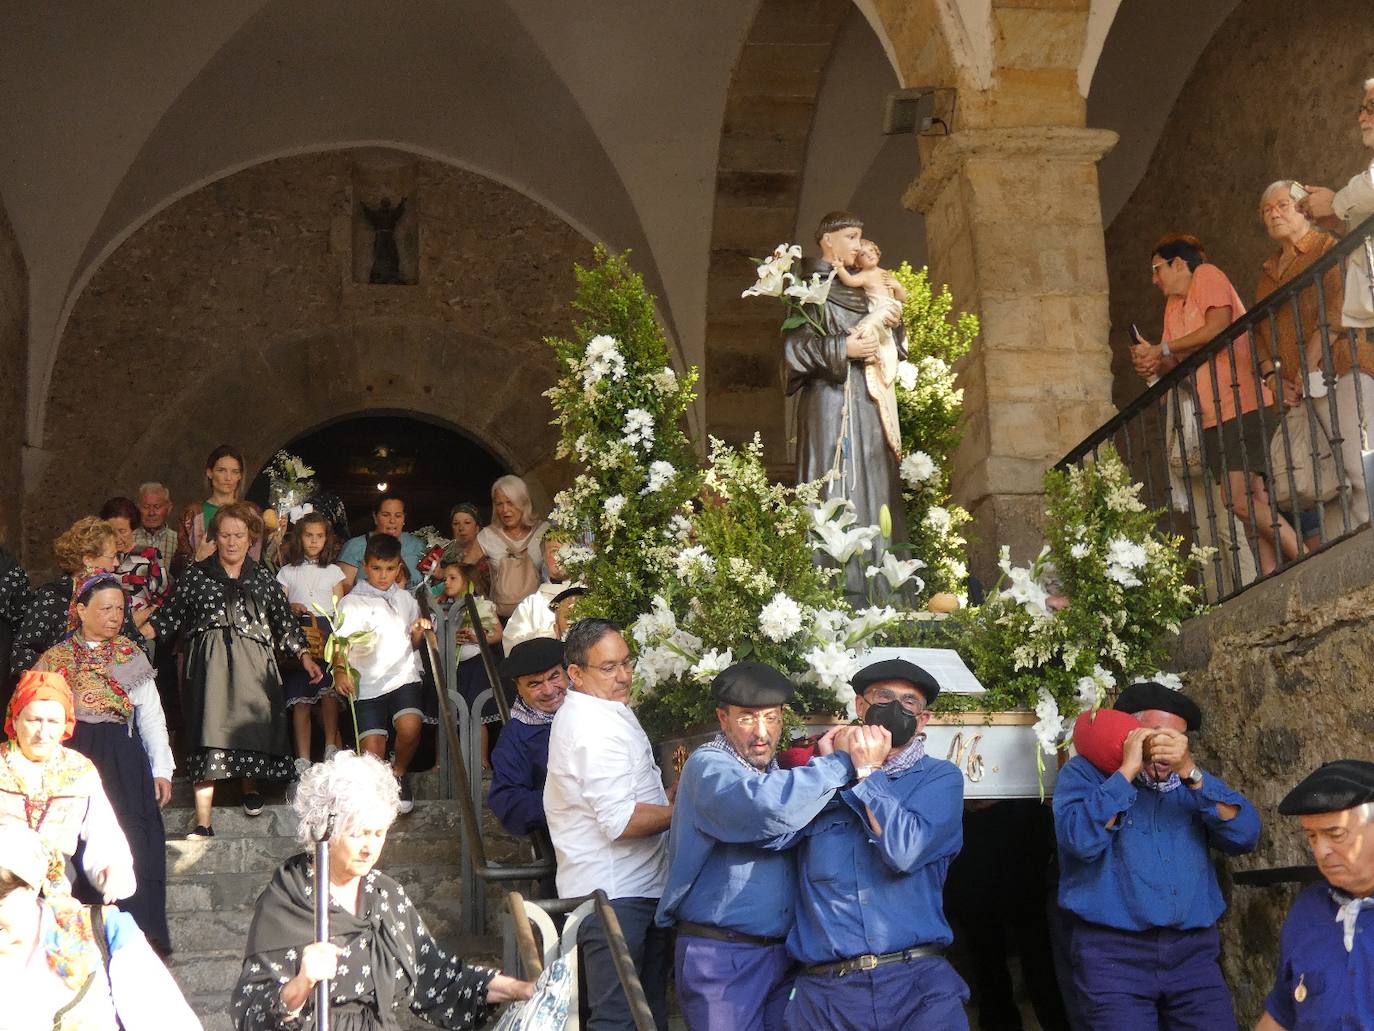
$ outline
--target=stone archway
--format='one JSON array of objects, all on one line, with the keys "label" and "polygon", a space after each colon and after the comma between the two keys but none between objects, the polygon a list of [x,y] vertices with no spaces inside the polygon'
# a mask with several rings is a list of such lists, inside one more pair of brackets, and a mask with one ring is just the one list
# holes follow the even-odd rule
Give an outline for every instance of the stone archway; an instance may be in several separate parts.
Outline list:
[{"label": "stone archway", "polygon": [[572,228],[519,193],[470,173],[424,159],[413,162],[415,190],[421,208],[419,285],[383,286],[354,282],[351,254],[353,157],[337,152],[277,160],[219,181],[167,208],[127,240],[94,277],[73,311],[48,400],[44,469],[27,485],[25,554],[37,569],[49,558],[52,535],[108,497],[152,478],[169,484],[178,502],[199,495],[204,455],[227,440],[241,447],[252,471],[286,440],[348,413],[402,409],[452,424],[550,493],[560,485],[550,407],[541,394],[554,381],[555,363],[543,337],[568,331],[573,262],[590,260],[591,244]]}]

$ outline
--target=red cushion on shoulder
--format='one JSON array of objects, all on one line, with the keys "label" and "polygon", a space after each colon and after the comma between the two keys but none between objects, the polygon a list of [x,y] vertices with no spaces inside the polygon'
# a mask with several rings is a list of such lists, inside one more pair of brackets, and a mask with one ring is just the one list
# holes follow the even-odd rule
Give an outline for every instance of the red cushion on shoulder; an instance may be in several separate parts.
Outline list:
[{"label": "red cushion on shoulder", "polygon": [[1121,767],[1124,741],[1131,732],[1140,728],[1141,724],[1135,716],[1112,709],[1102,708],[1094,713],[1090,711],[1080,715],[1074,725],[1073,744],[1078,754],[1083,756],[1104,774],[1112,774]]}]

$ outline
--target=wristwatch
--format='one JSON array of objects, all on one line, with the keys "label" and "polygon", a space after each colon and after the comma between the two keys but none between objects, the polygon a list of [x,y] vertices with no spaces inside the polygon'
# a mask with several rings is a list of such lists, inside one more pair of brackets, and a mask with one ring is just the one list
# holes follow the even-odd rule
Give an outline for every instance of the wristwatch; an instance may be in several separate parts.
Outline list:
[{"label": "wristwatch", "polygon": [[877,767],[873,764],[860,765],[855,767],[856,780],[862,781],[875,771]]},{"label": "wristwatch", "polygon": [[1180,781],[1185,785],[1191,788],[1195,787],[1201,784],[1203,777],[1202,772],[1195,764],[1189,774],[1180,776]]}]

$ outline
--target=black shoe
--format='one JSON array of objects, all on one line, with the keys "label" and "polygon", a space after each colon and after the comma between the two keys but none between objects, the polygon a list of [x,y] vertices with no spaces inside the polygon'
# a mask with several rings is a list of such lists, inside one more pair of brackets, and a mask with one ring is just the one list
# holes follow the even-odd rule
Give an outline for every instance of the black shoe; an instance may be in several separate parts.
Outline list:
[{"label": "black shoe", "polygon": [[401,815],[408,815],[413,811],[414,807],[413,795],[408,774],[396,778],[399,786],[400,796],[398,811]]},{"label": "black shoe", "polygon": [[197,825],[191,831],[187,833],[186,838],[189,840],[194,840],[198,838],[205,838],[214,837],[214,832],[212,827],[205,825]]},{"label": "black shoe", "polygon": [[262,795],[258,793],[250,793],[243,796],[242,803],[245,814],[250,817],[256,817],[262,813],[264,806],[264,801]]}]

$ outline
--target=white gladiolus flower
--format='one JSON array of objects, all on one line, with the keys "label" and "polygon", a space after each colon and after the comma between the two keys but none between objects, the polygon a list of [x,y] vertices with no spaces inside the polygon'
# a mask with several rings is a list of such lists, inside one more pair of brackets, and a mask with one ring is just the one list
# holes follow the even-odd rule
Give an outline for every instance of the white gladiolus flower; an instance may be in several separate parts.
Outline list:
[{"label": "white gladiolus flower", "polygon": [[999,565],[1010,584],[1001,588],[1001,592],[1022,605],[1026,612],[1034,616],[1044,616],[1048,614],[1048,593],[1035,578],[1031,570],[1027,568],[1010,566],[1009,548],[1003,546],[1000,553]]},{"label": "white gladiolus flower", "polygon": [[823,277],[820,272],[815,273],[809,281],[792,277],[793,285],[787,287],[784,292],[788,296],[795,298],[798,304],[807,304],[822,305],[826,303],[829,293],[838,270],[833,268],[829,276]]},{"label": "white gladiolus flower", "polygon": [[918,377],[918,370],[916,365],[902,358],[898,363],[896,373],[897,382],[902,388],[909,391],[915,388]]},{"label": "white gladiolus flower", "polygon": [[764,636],[778,644],[795,636],[802,627],[802,611],[797,602],[782,592],[777,592],[769,603],[764,606],[759,615],[759,627]]},{"label": "white gladiolus flower", "polygon": [[916,590],[923,589],[924,583],[914,575],[918,569],[924,568],[925,563],[918,559],[902,560],[897,558],[894,551],[884,551],[880,564],[868,566],[865,572],[866,577],[870,579],[880,576],[886,580],[891,590],[896,590],[914,578],[918,581]]},{"label": "white gladiolus flower", "polygon": [[1053,755],[1064,730],[1064,720],[1053,697],[1047,689],[1040,687],[1034,711],[1039,721],[1032,727],[1041,748],[1046,755]]},{"label": "white gladiolus flower", "polygon": [[658,460],[651,463],[648,470],[648,476],[646,486],[640,491],[641,495],[653,493],[660,491],[674,479],[676,471],[672,464],[666,461]]},{"label": "white gladiolus flower", "polygon": [[715,649],[710,649],[703,654],[698,662],[690,668],[690,675],[692,679],[704,684],[709,683],[720,673],[734,662],[731,649],[726,649],[722,652]]},{"label": "white gladiolus flower", "polygon": [[917,487],[936,476],[938,468],[929,455],[922,451],[916,451],[903,458],[900,467],[900,474],[903,480],[911,487]]},{"label": "white gladiolus flower", "polygon": [[1080,678],[1077,683],[1077,699],[1082,710],[1097,709],[1106,695],[1115,682],[1110,671],[1096,663],[1091,674]]},{"label": "white gladiolus flower", "polygon": [[632,638],[642,650],[671,635],[677,628],[676,617],[665,601],[661,596],[656,595],[652,598],[650,612],[642,614],[631,624],[630,631]]}]

